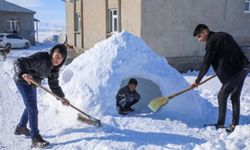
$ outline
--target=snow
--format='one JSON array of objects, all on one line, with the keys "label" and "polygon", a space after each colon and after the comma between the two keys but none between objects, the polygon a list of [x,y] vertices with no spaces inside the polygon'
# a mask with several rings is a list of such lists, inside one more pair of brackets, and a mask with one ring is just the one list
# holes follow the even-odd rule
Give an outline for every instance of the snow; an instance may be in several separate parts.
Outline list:
[{"label": "snow", "polygon": [[[242,91],[241,100],[241,117],[240,124],[230,136],[222,129],[216,130],[212,127],[202,128],[203,123],[214,123],[217,118],[217,112],[218,106],[216,97],[221,85],[217,78],[211,80],[200,87],[181,96],[175,98],[158,112],[154,113],[150,112],[146,107],[147,102],[151,99],[150,95],[162,95],[166,96],[179,91],[188,87],[189,83],[193,82],[197,76],[197,72],[189,72],[186,74],[181,74],[169,65],[165,59],[159,56],[146,45],[143,40],[126,32],[114,34],[116,35],[95,45],[92,49],[81,55],[70,64],[62,68],[60,75],[60,83],[68,99],[76,106],[95,117],[101,119],[103,125],[101,128],[97,128],[83,124],[76,120],[76,112],[70,108],[63,106],[55,99],[40,89],[38,89],[39,127],[42,136],[51,143],[50,149],[139,149],[236,149],[250,149],[250,98],[248,92],[250,89],[250,76],[247,77]],[[0,59],[0,83],[2,87],[0,90],[0,149],[30,149],[31,140],[22,136],[15,136],[13,133],[15,127],[24,108],[21,97],[15,86],[13,79],[13,61],[18,57],[27,56],[38,51],[48,51],[54,44],[40,44],[27,50],[12,50],[5,63]],[[125,84],[130,77],[134,77],[139,79],[138,90],[142,96],[141,104],[135,106],[136,111],[126,116],[121,116],[116,113],[115,108],[115,95],[118,89]],[[232,111],[230,101],[228,101],[228,111],[226,125],[230,124]],[[211,70],[206,78],[213,75]],[[46,80],[42,84],[47,87]],[[145,92],[151,92],[151,94],[145,94]],[[151,90],[148,86],[153,86]]]},{"label": "snow", "polygon": [[49,23],[44,23],[40,22],[38,26],[38,39],[39,43],[59,43],[57,42],[61,43],[65,42],[66,38],[66,36],[65,27],[63,26],[53,24]]},{"label": "snow", "polygon": [[[141,102],[134,108],[138,107],[139,113],[149,113],[151,112],[147,106],[150,100],[151,100],[162,95],[166,96],[187,87],[188,84],[180,73],[170,66],[164,58],[159,56],[154,52],[140,39],[127,32],[115,33],[112,37],[97,44],[91,49],[77,58],[61,72],[61,83],[65,90],[65,94],[70,96],[69,98],[71,102],[87,112],[91,112],[91,114],[100,117],[107,115],[116,115],[117,113],[115,107],[115,97],[119,89],[128,82],[124,81],[132,77],[139,80],[138,91],[142,97]],[[184,121],[197,120],[203,119],[204,113],[203,115],[202,106],[204,101],[197,93],[193,91],[178,97],[158,113],[152,116],[173,116],[170,114],[175,114],[173,118]],[[64,118],[65,123],[70,121]],[[70,113],[63,110],[60,112]],[[185,107],[191,105],[194,107]],[[186,115],[191,117],[187,119]],[[45,98],[49,101],[50,98]],[[71,88],[77,86],[77,88]],[[192,114],[198,114],[195,116]]]}]

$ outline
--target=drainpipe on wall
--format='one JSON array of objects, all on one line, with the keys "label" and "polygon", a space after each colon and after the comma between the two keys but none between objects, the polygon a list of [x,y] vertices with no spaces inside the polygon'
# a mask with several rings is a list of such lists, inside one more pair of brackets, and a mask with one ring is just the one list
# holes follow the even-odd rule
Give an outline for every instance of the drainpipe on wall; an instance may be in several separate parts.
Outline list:
[{"label": "drainpipe on wall", "polygon": [[108,33],[108,0],[105,0],[105,15],[106,13],[105,18],[106,32],[106,38],[105,36],[106,40],[109,36]]},{"label": "drainpipe on wall", "polygon": [[73,37],[74,43],[74,47],[77,47],[76,35],[75,31],[77,30],[75,28],[76,26],[75,22],[76,24],[75,19],[76,15],[75,17],[76,13],[76,2],[77,1],[73,0],[73,27],[74,39]]},{"label": "drainpipe on wall", "polygon": [[81,32],[80,30],[81,34],[80,32],[81,36],[81,46],[84,50],[84,22],[83,17],[84,19],[83,14],[84,16],[83,9],[83,0],[81,0],[81,11],[80,9],[81,13],[81,24],[80,22],[81,26]]},{"label": "drainpipe on wall", "polygon": [[121,0],[118,0],[118,30],[120,33],[122,29],[121,24]]}]

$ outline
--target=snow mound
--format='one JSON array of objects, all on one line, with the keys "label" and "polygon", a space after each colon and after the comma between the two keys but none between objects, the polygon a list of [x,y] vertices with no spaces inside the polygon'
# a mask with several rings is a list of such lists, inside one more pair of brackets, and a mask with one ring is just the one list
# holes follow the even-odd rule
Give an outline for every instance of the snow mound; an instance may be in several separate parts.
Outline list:
[{"label": "snow mound", "polygon": [[[119,89],[127,84],[127,81],[131,78],[136,78],[138,81],[137,91],[141,94],[141,99],[135,106],[136,113],[141,114],[150,114],[151,112],[147,106],[150,100],[160,96],[167,96],[184,89],[190,86],[178,71],[168,64],[165,58],[160,56],[148,47],[143,40],[127,32],[122,32],[120,33],[116,33],[111,37],[96,44],[95,46],[78,57],[74,59],[72,63],[65,67],[60,76],[60,83],[65,91],[66,97],[70,100],[72,104],[89,113],[94,116],[117,115],[116,108],[115,97]],[[202,110],[203,100],[194,90],[175,98],[172,100],[158,112],[153,114],[155,116],[167,116],[174,119],[186,121],[187,115],[189,121],[193,119],[200,120],[204,114]],[[73,113],[73,110],[70,109],[66,111],[57,104],[56,109],[62,108],[62,113]]]}]

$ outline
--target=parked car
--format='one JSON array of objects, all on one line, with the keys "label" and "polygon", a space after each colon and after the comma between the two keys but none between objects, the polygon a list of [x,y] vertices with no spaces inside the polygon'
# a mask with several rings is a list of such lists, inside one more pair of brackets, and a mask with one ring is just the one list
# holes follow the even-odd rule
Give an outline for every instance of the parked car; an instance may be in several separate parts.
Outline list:
[{"label": "parked car", "polygon": [[30,47],[30,42],[28,40],[21,37],[15,34],[9,33],[0,33],[0,47],[4,47],[4,48],[8,47],[15,48],[26,48],[26,49]]}]

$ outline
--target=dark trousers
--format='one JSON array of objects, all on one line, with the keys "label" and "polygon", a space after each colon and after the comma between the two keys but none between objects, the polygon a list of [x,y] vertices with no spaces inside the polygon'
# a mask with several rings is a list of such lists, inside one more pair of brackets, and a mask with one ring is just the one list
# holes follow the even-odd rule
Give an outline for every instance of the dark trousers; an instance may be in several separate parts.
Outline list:
[{"label": "dark trousers", "polygon": [[129,108],[135,104],[139,101],[138,99],[130,100],[131,101],[127,100],[123,99],[125,100],[122,100],[117,103],[117,107],[119,107],[119,109],[123,111]]},{"label": "dark trousers", "polygon": [[227,100],[229,96],[231,100],[233,112],[232,121],[232,125],[237,125],[239,124],[240,112],[240,98],[241,92],[244,82],[245,79],[247,75],[247,71],[246,70],[242,70],[242,71],[236,74],[229,79],[224,83],[223,84],[218,94],[218,98],[219,110],[218,120],[217,124],[222,125],[224,125],[226,116],[227,104]]},{"label": "dark trousers", "polygon": [[18,127],[26,127],[26,126],[29,120],[29,123],[31,131],[31,137],[33,138],[39,134],[38,125],[38,116],[37,99],[37,94],[36,87],[20,82],[17,81],[16,84],[17,87],[23,99],[23,100],[25,107],[24,111],[18,124]]}]

